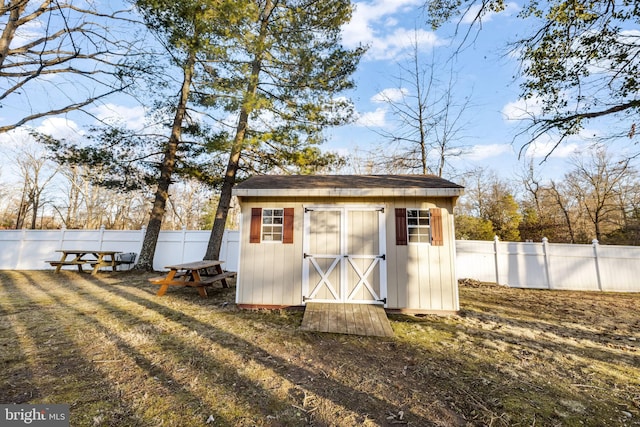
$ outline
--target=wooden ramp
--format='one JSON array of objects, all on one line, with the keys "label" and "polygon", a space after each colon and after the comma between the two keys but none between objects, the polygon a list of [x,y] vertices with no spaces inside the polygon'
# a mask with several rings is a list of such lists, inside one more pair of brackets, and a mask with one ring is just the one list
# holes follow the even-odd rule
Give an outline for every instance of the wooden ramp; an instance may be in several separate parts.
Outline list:
[{"label": "wooden ramp", "polygon": [[311,302],[307,302],[301,327],[302,330],[345,334],[350,334],[368,336],[381,336],[388,337],[395,336],[383,307],[380,305],[364,304],[323,303]]}]

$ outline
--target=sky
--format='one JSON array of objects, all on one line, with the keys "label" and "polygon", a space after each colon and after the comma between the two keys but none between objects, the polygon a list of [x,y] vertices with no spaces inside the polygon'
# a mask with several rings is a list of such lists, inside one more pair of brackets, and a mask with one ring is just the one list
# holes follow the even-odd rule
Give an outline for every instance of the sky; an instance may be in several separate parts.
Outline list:
[{"label": "sky", "polygon": [[[521,6],[518,2],[507,2],[505,12],[483,16],[481,30],[473,33],[453,63],[448,62],[452,51],[460,47],[462,40],[460,34],[468,30],[469,18],[461,17],[458,26],[450,24],[434,32],[429,28],[422,10],[423,0],[365,0],[355,2],[355,12],[352,20],[343,30],[343,44],[350,49],[362,44],[370,46],[354,76],[357,87],[345,94],[354,100],[357,111],[357,120],[352,124],[328,131],[328,141],[324,148],[348,156],[355,152],[370,150],[377,151],[388,149],[388,142],[380,135],[393,129],[395,118],[388,104],[381,101],[385,97],[393,97],[411,89],[400,85],[401,66],[410,58],[412,41],[417,37],[420,57],[435,61],[438,77],[446,80],[453,73],[455,84],[452,91],[457,103],[468,100],[468,105],[463,112],[461,132],[456,144],[464,147],[464,155],[452,160],[452,165],[458,172],[484,166],[504,178],[512,179],[523,171],[524,160],[529,156],[533,156],[538,169],[543,177],[555,178],[563,176],[567,169],[566,159],[578,148],[585,145],[578,139],[569,140],[553,152],[547,161],[540,164],[543,156],[548,154],[553,142],[549,140],[540,142],[525,153],[520,152],[522,140],[513,140],[522,129],[517,119],[523,117],[525,111],[535,109],[535,105],[526,106],[519,96],[520,91],[516,77],[520,65],[517,59],[509,53],[508,44],[530,30],[517,15]],[[144,122],[144,109],[119,98],[92,108],[92,114],[102,119],[120,115],[132,129]],[[38,130],[58,137],[85,133],[87,123],[81,123],[72,116],[47,118],[30,124]],[[6,147],[18,145],[28,137],[25,131],[0,136],[0,143]],[[1,114],[9,114],[9,108],[0,112],[0,125],[5,119]]]},{"label": "sky", "polygon": [[[540,143],[527,152],[520,152],[523,140],[515,138],[522,130],[522,117],[535,106],[526,106],[519,96],[520,89],[516,78],[520,63],[510,52],[509,43],[528,30],[517,16],[521,6],[514,2],[507,2],[505,12],[483,16],[481,30],[473,31],[465,44],[461,38],[469,28],[471,20],[461,16],[458,26],[451,24],[433,32],[426,24],[422,10],[423,0],[374,0],[358,2],[352,21],[344,31],[343,42],[348,47],[355,47],[360,43],[370,46],[355,76],[358,86],[352,96],[356,102],[359,118],[356,123],[333,131],[329,146],[339,151],[345,147],[385,146],[386,139],[380,135],[393,126],[394,116],[388,104],[380,101],[383,92],[400,88],[401,67],[412,55],[412,44],[417,35],[420,57],[435,62],[438,75],[442,80],[454,75],[455,83],[452,92],[459,105],[466,98],[470,101],[464,109],[460,137],[456,143],[464,147],[464,155],[452,159],[452,164],[458,172],[483,167],[492,170],[502,177],[509,178],[522,173],[525,161],[532,155],[537,166],[549,150],[550,142]],[[556,150],[539,168],[550,176],[557,176],[565,171],[565,161],[580,145],[571,141]],[[454,51],[464,44],[451,68],[447,63]]]}]

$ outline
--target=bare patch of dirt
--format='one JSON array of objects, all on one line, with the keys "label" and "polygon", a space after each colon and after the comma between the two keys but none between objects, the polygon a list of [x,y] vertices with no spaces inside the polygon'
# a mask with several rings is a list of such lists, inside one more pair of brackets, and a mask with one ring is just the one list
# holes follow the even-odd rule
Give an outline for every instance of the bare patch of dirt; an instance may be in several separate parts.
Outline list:
[{"label": "bare patch of dirt", "polygon": [[301,311],[241,311],[234,306],[234,289],[212,289],[209,299],[201,299],[193,288],[171,288],[165,297],[155,297],[156,288],[145,280],[152,275],[131,273],[105,273],[95,277],[68,271],[56,275],[49,271],[1,271],[0,278],[0,403],[69,403],[72,426],[198,426],[376,426],[399,425],[424,426],[639,426],[640,418],[640,294],[625,294],[524,290],[465,280],[460,285],[461,312],[456,316],[390,316],[395,338],[382,338],[301,332]]}]

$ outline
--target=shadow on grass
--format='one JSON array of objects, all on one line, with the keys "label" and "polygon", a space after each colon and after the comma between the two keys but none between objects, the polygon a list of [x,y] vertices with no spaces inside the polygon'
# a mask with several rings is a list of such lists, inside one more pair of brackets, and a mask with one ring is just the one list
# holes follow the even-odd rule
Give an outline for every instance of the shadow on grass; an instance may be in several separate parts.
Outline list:
[{"label": "shadow on grass", "polygon": [[[23,351],[17,365],[21,368],[17,371],[9,373],[14,363],[3,357],[4,370],[3,375],[9,374],[9,387],[0,387],[0,403],[70,403],[73,424],[84,425],[99,422],[106,414],[109,418],[109,425],[142,425],[132,416],[133,410],[128,404],[127,399],[117,392],[90,360],[83,359],[73,337],[81,331],[75,329],[76,324],[67,323],[67,313],[62,313],[61,308],[69,307],[48,291],[44,292],[55,306],[45,308],[41,307],[42,293],[37,301],[26,291],[21,290],[22,286],[11,286],[11,280],[5,275],[1,276],[4,297],[1,306],[9,308],[10,322],[15,339],[13,351]],[[42,286],[38,284],[27,275],[22,275],[34,290],[45,290]],[[12,300],[16,300],[16,295],[23,309],[18,312],[11,312]],[[96,401],[96,390],[99,390],[100,403],[95,410],[90,409]],[[75,412],[75,408],[81,408],[82,413]],[[3,329],[2,340],[7,338]]]},{"label": "shadow on grass", "polygon": [[[157,297],[130,287],[109,285],[100,279],[87,276],[74,276],[73,280],[65,281],[64,276],[47,276],[58,285],[31,279],[30,274],[23,274],[34,292],[46,294],[60,307],[64,308],[65,316],[48,320],[71,328],[79,323],[82,327],[96,332],[88,335],[102,335],[149,377],[156,377],[174,400],[174,407],[184,406],[199,410],[210,407],[212,403],[202,399],[196,392],[191,392],[188,382],[164,370],[164,361],[174,364],[189,365],[193,370],[206,373],[211,380],[220,380],[223,386],[229,387],[224,397],[230,399],[247,413],[237,418],[226,418],[220,412],[213,414],[217,425],[233,425],[239,423],[274,425],[296,425],[313,420],[318,426],[335,423],[303,409],[306,394],[312,394],[331,402],[334,411],[342,411],[347,423],[361,424],[375,419],[378,424],[384,424],[388,414],[380,408],[393,408],[393,404],[379,396],[359,390],[312,366],[297,365],[278,355],[267,351],[256,343],[201,320],[185,312],[168,306],[175,302],[168,298],[156,303]],[[267,373],[280,377],[280,381],[291,382],[286,399],[273,393],[260,381],[243,374],[236,364],[228,365],[217,360],[214,354],[191,342],[189,337],[172,334],[159,340],[166,332],[158,322],[177,325],[209,341],[209,346],[221,346],[235,354],[240,363],[257,365]],[[100,312],[105,312],[120,324],[146,328],[154,341],[153,345],[162,356],[160,361],[150,359],[148,355],[130,344],[111,328]],[[404,417],[418,425],[435,425],[435,420],[426,418],[408,409]],[[162,318],[148,320],[129,305],[133,303],[142,309],[151,310]],[[134,405],[134,410],[144,423],[152,422]],[[89,375],[98,377],[105,374],[97,371],[87,371]],[[67,296],[72,295],[79,300],[69,304]],[[310,343],[321,338],[309,333]],[[108,380],[100,387],[115,387]],[[118,404],[124,404],[127,400],[125,396]],[[302,409],[287,412],[286,408]],[[258,314],[253,320],[261,322]],[[92,361],[81,361],[86,365]]]}]

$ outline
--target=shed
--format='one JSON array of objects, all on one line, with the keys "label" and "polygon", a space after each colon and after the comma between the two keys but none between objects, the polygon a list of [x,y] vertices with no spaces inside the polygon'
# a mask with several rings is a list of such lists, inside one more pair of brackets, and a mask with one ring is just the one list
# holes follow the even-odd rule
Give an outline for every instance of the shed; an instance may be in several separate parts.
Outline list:
[{"label": "shed", "polygon": [[414,313],[452,313],[459,310],[458,290],[455,269],[455,241],[453,209],[459,196],[463,194],[463,187],[436,176],[426,175],[331,175],[295,176],[266,175],[253,177],[237,185],[234,190],[241,208],[240,235],[240,260],[238,269],[236,303],[243,308],[279,308],[305,305],[308,301],[383,305],[387,311]]}]

